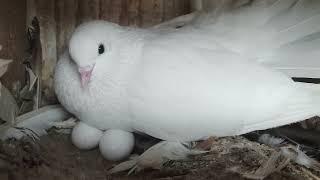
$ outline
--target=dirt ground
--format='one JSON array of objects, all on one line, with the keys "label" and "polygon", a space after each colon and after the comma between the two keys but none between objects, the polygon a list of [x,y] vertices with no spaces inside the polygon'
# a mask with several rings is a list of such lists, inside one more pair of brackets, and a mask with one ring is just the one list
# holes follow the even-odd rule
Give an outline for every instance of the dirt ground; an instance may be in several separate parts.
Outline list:
[{"label": "dirt ground", "polygon": [[[137,179],[154,179],[169,180],[192,179],[215,179],[219,180],[240,179],[249,179],[245,177],[253,178],[252,174],[267,160],[274,150],[264,145],[249,141],[241,137],[227,138],[221,138],[214,141],[211,152],[200,156],[193,157],[187,161],[174,161],[166,163],[162,170],[147,170],[130,175],[124,173],[113,175],[108,175],[108,170],[113,167],[116,163],[107,161],[102,157],[97,149],[86,151],[79,150],[70,143],[69,135],[61,134],[51,132],[46,136],[41,137],[40,141],[36,143],[29,141],[21,141],[11,140],[1,144],[0,149],[0,180],[18,180],[23,179],[40,180],[63,180],[70,179],[89,180],[96,179],[100,180],[107,179],[126,179],[130,180]],[[314,175],[316,173],[297,165],[290,163],[279,172],[275,172],[265,178],[272,180],[282,180],[317,179]]]}]

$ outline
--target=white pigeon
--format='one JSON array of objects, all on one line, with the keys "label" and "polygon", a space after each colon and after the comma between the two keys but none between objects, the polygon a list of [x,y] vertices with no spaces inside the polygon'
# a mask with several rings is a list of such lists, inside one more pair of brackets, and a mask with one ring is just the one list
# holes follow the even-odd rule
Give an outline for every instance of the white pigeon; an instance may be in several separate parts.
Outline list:
[{"label": "white pigeon", "polygon": [[[238,135],[257,130],[267,129],[300,121],[320,114],[320,86],[294,82],[290,77],[320,77],[319,47],[320,43],[320,1],[302,0],[279,0],[275,1],[258,1],[250,6],[246,4],[234,10],[220,14],[208,13],[198,15],[182,28],[154,28],[146,29],[123,27],[104,21],[94,21],[80,25],[73,34],[69,44],[69,49],[61,57],[55,70],[55,90],[61,104],[83,122],[90,126],[101,130],[118,129],[130,132],[141,132],[163,140],[180,143],[205,139],[210,136],[227,136]],[[81,135],[85,136],[85,131]]]}]

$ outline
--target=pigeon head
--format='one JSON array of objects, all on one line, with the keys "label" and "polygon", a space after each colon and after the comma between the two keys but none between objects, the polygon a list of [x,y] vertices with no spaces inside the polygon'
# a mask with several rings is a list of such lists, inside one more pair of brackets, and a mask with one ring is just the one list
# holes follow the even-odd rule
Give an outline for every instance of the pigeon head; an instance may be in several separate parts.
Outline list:
[{"label": "pigeon head", "polygon": [[108,61],[108,59],[111,59],[112,53],[111,49],[113,44],[115,44],[117,36],[121,33],[121,27],[115,24],[102,21],[93,21],[88,23],[85,23],[76,28],[75,32],[73,33],[69,42],[69,52],[71,57],[77,66],[79,74],[81,81],[82,87],[85,87],[90,81],[92,74],[94,73],[95,67],[98,63],[102,64],[104,61]]}]

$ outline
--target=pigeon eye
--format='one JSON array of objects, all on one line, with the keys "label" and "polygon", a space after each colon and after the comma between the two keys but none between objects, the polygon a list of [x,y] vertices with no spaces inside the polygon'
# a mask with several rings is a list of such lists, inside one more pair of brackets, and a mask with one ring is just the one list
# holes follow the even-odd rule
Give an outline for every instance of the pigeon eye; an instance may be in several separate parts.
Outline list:
[{"label": "pigeon eye", "polygon": [[104,45],[102,44],[100,44],[98,48],[98,51],[99,55],[103,54],[105,50]]}]

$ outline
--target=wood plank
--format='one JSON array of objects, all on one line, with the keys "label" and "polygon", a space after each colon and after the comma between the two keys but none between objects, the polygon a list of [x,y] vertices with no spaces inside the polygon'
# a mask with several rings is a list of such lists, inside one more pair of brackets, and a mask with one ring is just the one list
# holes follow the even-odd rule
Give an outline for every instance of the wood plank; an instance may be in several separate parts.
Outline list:
[{"label": "wood plank", "polygon": [[130,25],[131,26],[140,26],[141,22],[140,10],[141,0],[102,0],[100,3],[100,19],[101,19],[116,23],[126,26]]},{"label": "wood plank", "polygon": [[141,26],[142,22],[141,15],[141,0],[128,0],[128,24],[131,26],[137,27]]},{"label": "wood plank", "polygon": [[128,26],[129,24],[129,20],[128,16],[129,18],[128,9],[128,4],[129,4],[128,0],[121,0],[120,3],[121,1],[120,14],[120,19],[119,24],[123,26]]},{"label": "wood plank", "polygon": [[190,11],[190,1],[182,0],[175,0],[175,4],[176,4],[174,9],[176,9],[176,13],[174,17],[180,16],[181,15],[188,14]]},{"label": "wood plank", "polygon": [[78,24],[92,20],[94,20],[99,19],[100,9],[100,0],[78,0],[78,12],[77,16],[78,20],[77,19]]},{"label": "wood plank", "polygon": [[102,19],[123,25],[135,26],[140,27],[148,27],[173,18],[180,15],[186,14],[190,12],[190,1],[186,0],[100,0],[100,13],[99,17]]},{"label": "wood plank", "polygon": [[157,24],[164,21],[164,9],[163,4],[164,6],[164,0],[154,0],[154,2],[151,10],[152,14],[152,24]]},{"label": "wood plank", "polygon": [[20,87],[24,85],[25,75],[24,67],[22,63],[25,57],[26,42],[25,38],[26,16],[26,0],[9,0],[11,1],[0,0],[0,20],[1,24],[0,29],[0,45],[2,46],[2,50],[0,52],[0,58],[5,59],[12,59],[13,61],[9,66],[8,72],[3,76],[1,78],[1,82],[11,91],[15,89],[14,86],[20,83]]},{"label": "wood plank", "polygon": [[190,0],[190,3],[191,11],[198,11],[203,9],[203,0]]},{"label": "wood plank", "polygon": [[57,52],[58,56],[64,52],[66,48],[68,42],[74,29],[75,29],[77,21],[77,11],[78,9],[74,7],[78,7],[78,0],[67,0],[69,1],[61,0],[56,0],[56,13],[57,33]]},{"label": "wood plank", "polygon": [[116,23],[120,23],[120,19],[122,6],[122,1],[124,0],[102,0],[100,8],[100,19],[108,20],[108,21]]},{"label": "wood plank", "polygon": [[173,18],[174,16],[175,18],[175,0],[165,0],[164,3],[164,20],[169,20]]},{"label": "wood plank", "polygon": [[42,57],[41,66],[41,90],[44,96],[43,100],[49,103],[55,101],[55,95],[53,85],[53,80],[54,68],[56,64],[57,60],[56,37],[56,31],[55,10],[55,0],[49,0],[45,1],[41,0],[36,0],[37,12],[37,16],[39,21],[40,31],[40,39],[42,54],[41,52]]},{"label": "wood plank", "polygon": [[112,1],[114,0],[101,0],[100,3],[99,15],[99,19],[110,21],[111,19],[111,9]]},{"label": "wood plank", "polygon": [[142,0],[141,2],[142,6],[141,7],[142,23],[142,27],[149,27],[163,21],[163,0]]}]

